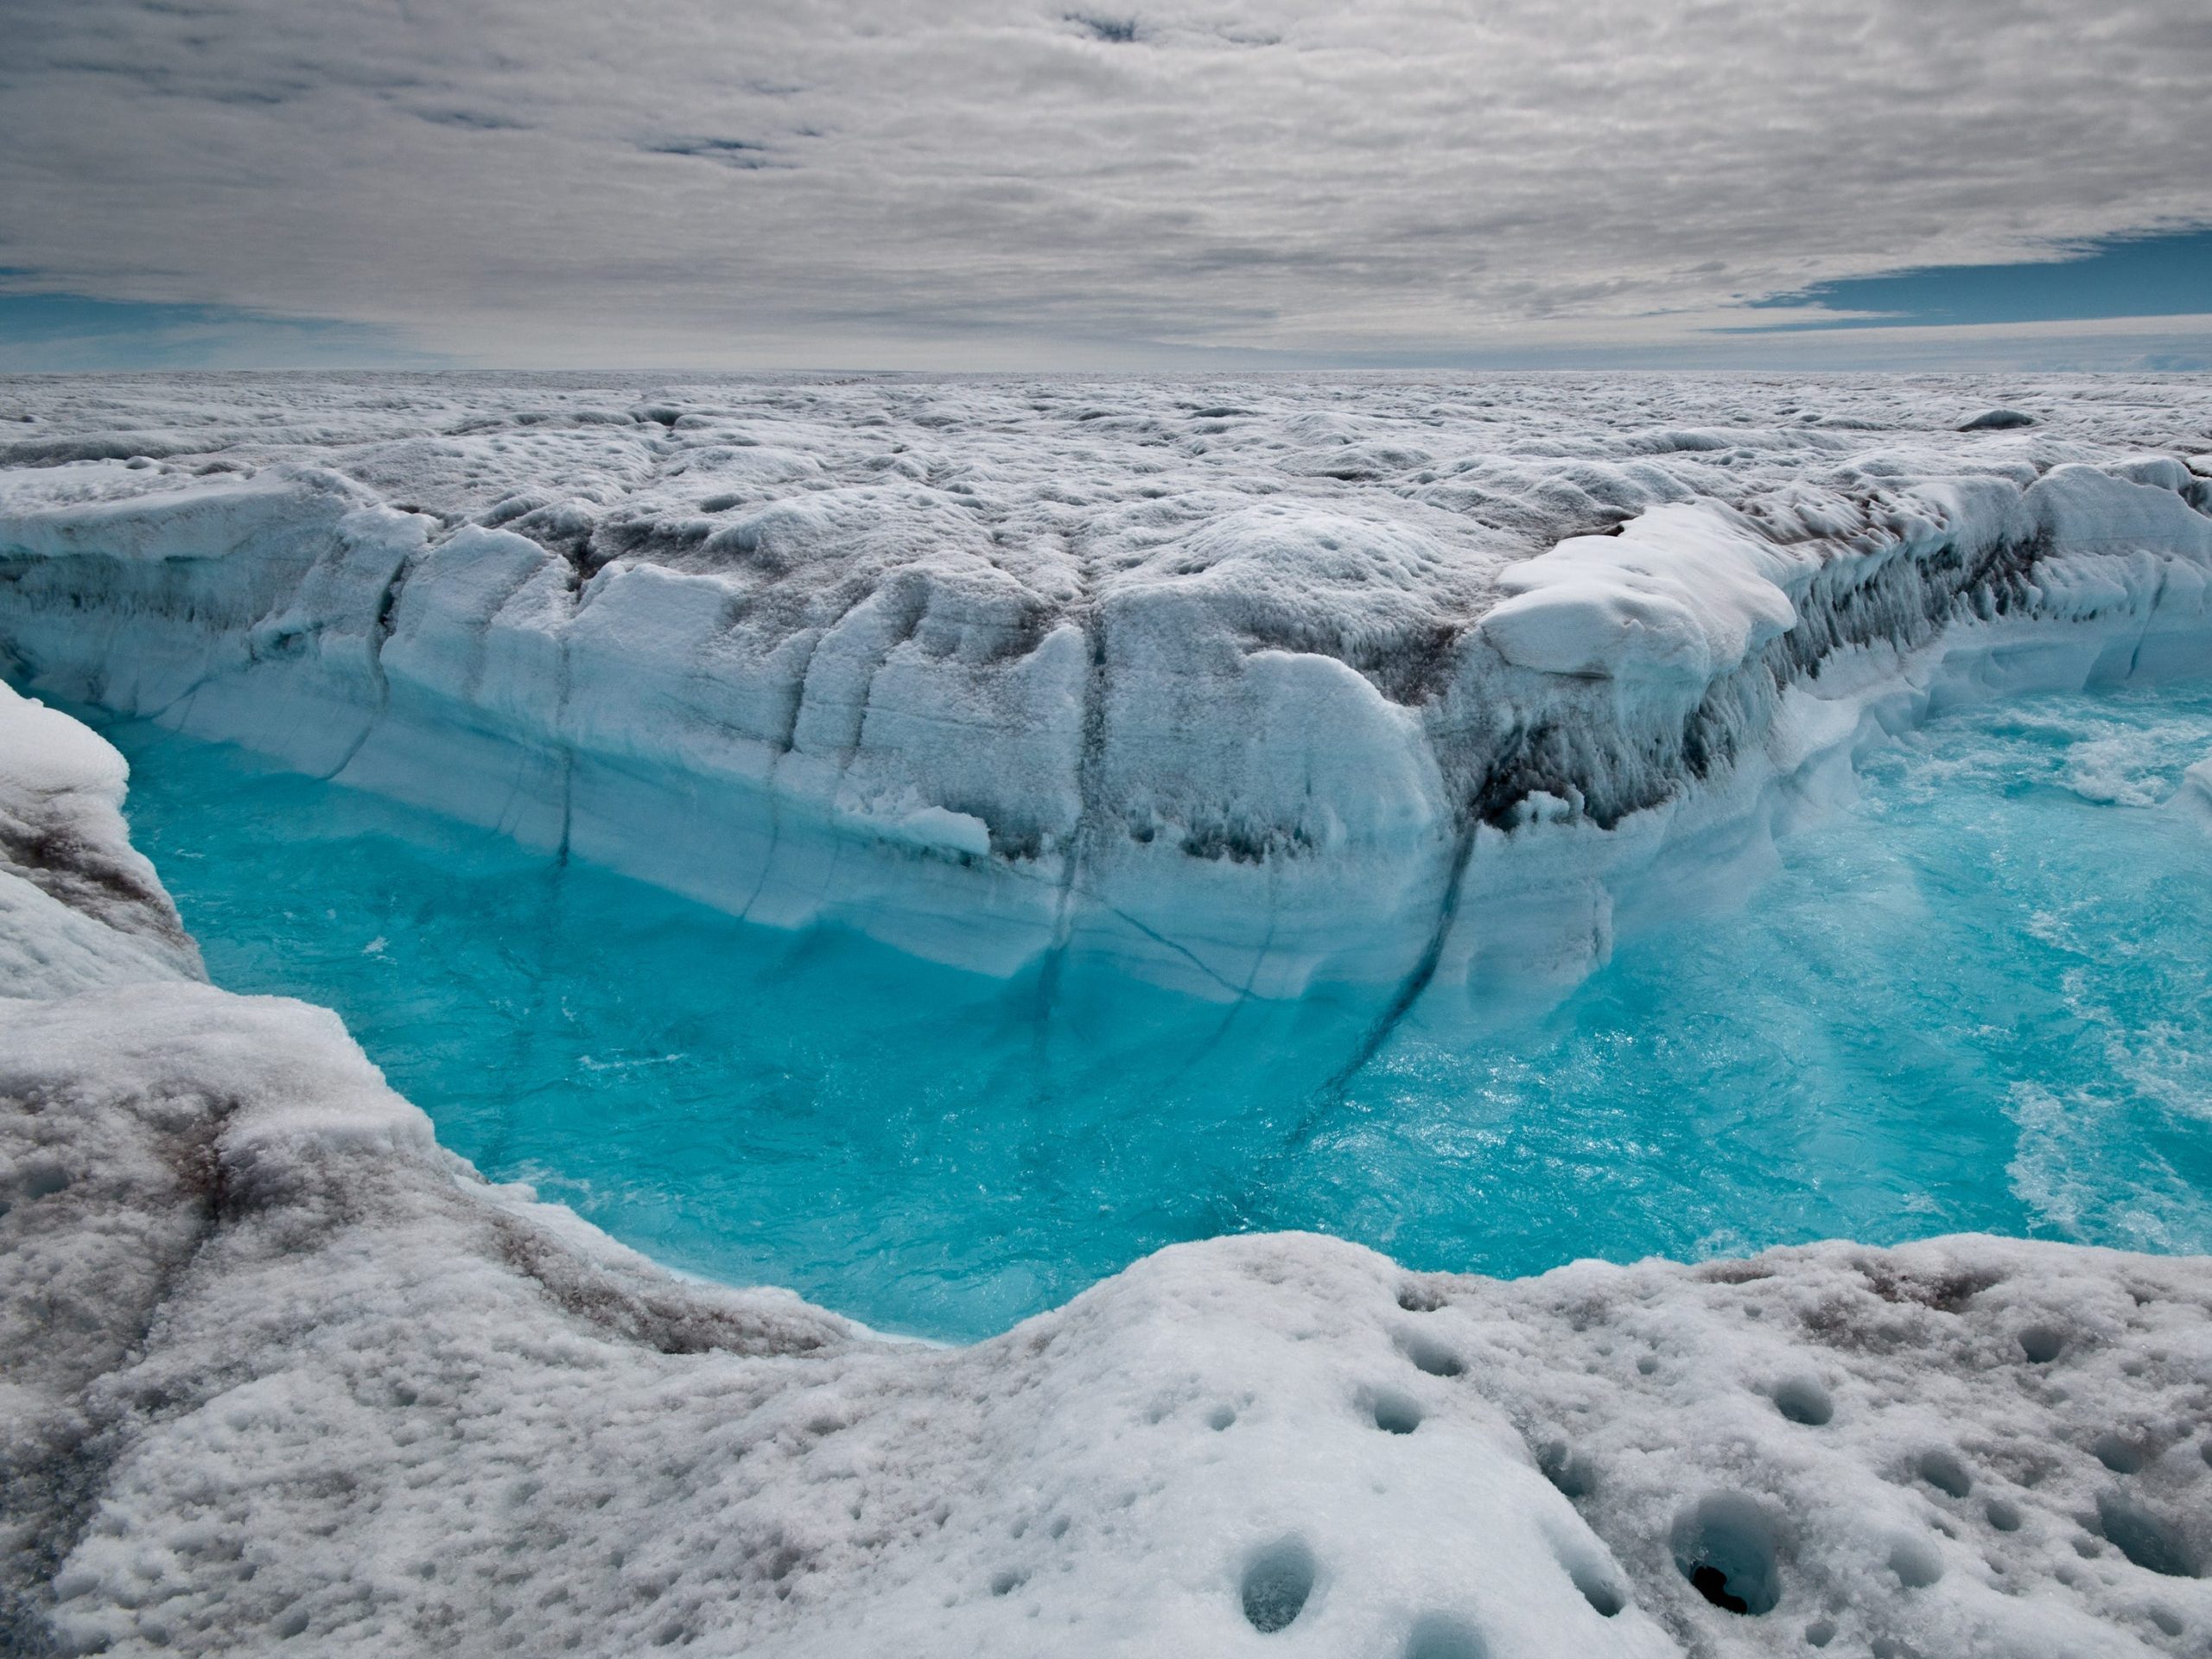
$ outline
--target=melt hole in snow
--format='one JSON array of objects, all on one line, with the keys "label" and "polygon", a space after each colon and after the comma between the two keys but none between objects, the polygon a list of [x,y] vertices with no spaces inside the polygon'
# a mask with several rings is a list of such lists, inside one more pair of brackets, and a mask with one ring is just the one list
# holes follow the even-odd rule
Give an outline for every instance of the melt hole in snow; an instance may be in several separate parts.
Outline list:
[{"label": "melt hole in snow", "polygon": [[1681,1574],[1708,1602],[1730,1612],[1758,1616],[1772,1610],[1780,1600],[1777,1522],[1758,1502],[1741,1493],[1712,1494],[1681,1513],[1673,1529],[1674,1554]]},{"label": "melt hole in snow", "polygon": [[2193,1578],[2201,1576],[2201,1565],[2181,1530],[2121,1493],[2107,1492],[2098,1497],[2097,1511],[2100,1531],[2133,1565],[2164,1576]]},{"label": "melt hole in snow", "polygon": [[1209,1413],[1206,1419],[1208,1426],[1217,1432],[1224,1431],[1235,1423],[1237,1414],[1232,1407],[1224,1404],[1214,1407]]},{"label": "melt hole in snow", "polygon": [[1618,1615],[1626,1605],[1626,1595],[1602,1561],[1585,1549],[1572,1549],[1560,1552],[1561,1564],[1588,1605],[1603,1618],[1611,1618]]},{"label": "melt hole in snow", "polygon": [[1990,1500],[1984,1512],[1991,1526],[1999,1532],[2010,1533],[2018,1530],[2022,1523],[2022,1516],[2017,1507],[2008,1501],[2000,1498]]},{"label": "melt hole in snow", "polygon": [[1916,1467],[1919,1477],[1929,1485],[1954,1497],[1963,1498],[1968,1495],[1972,1487],[1972,1477],[1959,1459],[1948,1452],[1938,1449],[1924,1452],[1918,1460]]},{"label": "melt hole in snow", "polygon": [[1465,1621],[1446,1616],[1426,1615],[1412,1627],[1403,1659],[1487,1659],[1488,1649],[1478,1632]]},{"label": "melt hole in snow", "polygon": [[1815,1620],[1805,1628],[1804,1639],[1808,1644],[1815,1648],[1825,1648],[1835,1637],[1837,1627],[1833,1618],[1823,1618]]},{"label": "melt hole in snow", "polygon": [[2092,1442],[2091,1450],[2103,1465],[2114,1473],[2131,1474],[2139,1471],[2145,1461],[2142,1451],[2116,1433],[2108,1432],[2100,1435]]},{"label": "melt hole in snow", "polygon": [[1939,1554],[1925,1540],[1907,1536],[1894,1540],[1888,1558],[1888,1566],[1907,1588],[1922,1588],[1934,1584],[1942,1578],[1944,1570]]},{"label": "melt hole in snow", "polygon": [[1465,1365],[1458,1355],[1441,1343],[1424,1335],[1414,1333],[1401,1338],[1401,1349],[1414,1366],[1426,1374],[1440,1377],[1456,1377],[1463,1373]]},{"label": "melt hole in snow", "polygon": [[1241,1592],[1243,1614],[1255,1629],[1266,1635],[1284,1630],[1298,1618],[1313,1591],[1317,1567],[1310,1548],[1300,1539],[1291,1537],[1278,1541],[1256,1554],[1244,1569]]},{"label": "melt hole in snow", "polygon": [[2021,1331],[2018,1339],[2023,1353],[2030,1362],[2039,1364],[2048,1363],[2058,1357],[2065,1345],[2065,1334],[2049,1326],[2037,1325]]},{"label": "melt hole in snow", "polygon": [[1393,1434],[1410,1434],[1419,1427],[1424,1417],[1419,1406],[1408,1397],[1394,1392],[1382,1392],[1376,1397],[1373,1408],[1373,1419],[1376,1428]]},{"label": "melt hole in snow", "polygon": [[1018,1571],[1005,1568],[994,1575],[988,1586],[993,1597],[1005,1597],[1024,1582],[1027,1575]]},{"label": "melt hole in snow", "polygon": [[1814,1427],[1827,1425],[1834,1416],[1834,1402],[1826,1386],[1810,1376],[1796,1376],[1784,1381],[1776,1387],[1772,1397],[1780,1414],[1792,1422]]},{"label": "melt hole in snow", "polygon": [[25,1199],[35,1200],[60,1192],[70,1185],[70,1177],[58,1162],[40,1158],[29,1162],[21,1168],[15,1183],[21,1196]]},{"label": "melt hole in snow", "polygon": [[1594,1471],[1586,1457],[1573,1452],[1565,1442],[1554,1442],[1543,1447],[1538,1455],[1539,1468],[1556,1490],[1571,1500],[1586,1497],[1595,1487]]}]

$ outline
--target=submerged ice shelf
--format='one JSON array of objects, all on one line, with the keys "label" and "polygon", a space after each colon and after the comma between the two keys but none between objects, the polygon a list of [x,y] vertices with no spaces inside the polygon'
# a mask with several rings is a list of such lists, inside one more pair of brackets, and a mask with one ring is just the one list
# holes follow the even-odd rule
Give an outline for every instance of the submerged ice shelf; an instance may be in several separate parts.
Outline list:
[{"label": "submerged ice shelf", "polygon": [[971,1339],[1053,1305],[1160,1245],[1231,1231],[1301,1228],[1358,1239],[1414,1267],[1522,1275],[1583,1256],[1694,1258],[1840,1236],[1876,1243],[1975,1230],[2174,1252],[2212,1249],[2212,842],[2184,799],[2184,770],[2212,752],[2212,687],[2181,683],[2155,690],[2047,696],[1955,714],[1864,758],[1859,799],[1783,842],[1783,865],[1739,908],[1651,925],[1558,1008],[1453,1036],[1404,1027],[1349,1079],[1337,1077],[1378,1011],[1372,997],[1224,1007],[1101,975],[1006,982],[931,965],[851,936],[791,939],[587,868],[138,722],[110,731],[133,763],[132,827],[164,872],[220,983],[332,1005],[401,1091],[432,1112],[442,1139],[495,1179],[524,1179],[658,1259],[732,1281],[779,1283],[880,1326]]}]

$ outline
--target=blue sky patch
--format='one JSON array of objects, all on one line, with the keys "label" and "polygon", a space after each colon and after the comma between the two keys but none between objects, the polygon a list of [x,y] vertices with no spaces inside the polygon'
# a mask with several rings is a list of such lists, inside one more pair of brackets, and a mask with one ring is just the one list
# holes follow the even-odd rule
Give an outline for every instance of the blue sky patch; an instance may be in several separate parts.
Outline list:
[{"label": "blue sky patch", "polygon": [[251,368],[436,367],[448,359],[413,348],[389,327],[326,319],[277,317],[238,307],[108,301],[73,293],[0,293],[0,372],[22,372],[162,369]]},{"label": "blue sky patch", "polygon": [[1808,329],[1911,326],[1961,326],[2212,314],[2212,227],[2184,232],[2107,238],[2064,260],[2044,263],[1931,267],[1827,283],[1752,302],[1758,308],[1805,308],[1880,314],[1871,317],[1813,320],[1777,326]]}]

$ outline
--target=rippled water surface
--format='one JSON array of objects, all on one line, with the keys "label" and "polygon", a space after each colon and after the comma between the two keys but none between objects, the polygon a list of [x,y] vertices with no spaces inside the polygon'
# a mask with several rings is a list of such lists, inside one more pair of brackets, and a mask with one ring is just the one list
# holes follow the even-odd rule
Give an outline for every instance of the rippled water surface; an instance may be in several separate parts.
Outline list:
[{"label": "rippled water surface", "polygon": [[130,816],[225,986],[327,1002],[451,1145],[493,1178],[525,1179],[665,1262],[733,1281],[774,1281],[883,1326],[953,1338],[999,1330],[1166,1243],[1242,1229],[1316,1228],[1372,1243],[1413,1264],[1520,1274],[1580,1256],[1695,1255],[1843,1234],[1880,1242],[1968,1228],[2176,1251],[2212,1249],[2212,838],[2172,801],[2183,768],[2212,752],[2212,688],[2033,699],[1948,717],[1866,763],[1860,802],[1787,843],[1785,868],[1739,911],[1641,933],[1561,1007],[1478,1039],[1395,1038],[1338,1094],[1321,1087],[1354,1051],[1373,1008],[1330,1001],[1224,1008],[1125,984],[990,981],[913,962],[861,940],[753,928],[601,871],[556,865],[480,833],[137,723],[105,725],[135,767]]}]

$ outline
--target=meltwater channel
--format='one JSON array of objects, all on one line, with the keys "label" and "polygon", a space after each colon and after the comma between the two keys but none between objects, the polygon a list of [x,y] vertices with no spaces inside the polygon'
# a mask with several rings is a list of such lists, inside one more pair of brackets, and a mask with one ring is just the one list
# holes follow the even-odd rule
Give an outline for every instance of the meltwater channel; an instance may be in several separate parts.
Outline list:
[{"label": "meltwater channel", "polygon": [[1413,1265],[1518,1275],[1580,1256],[1707,1255],[1832,1236],[1879,1242],[1972,1229],[2171,1251],[2212,1249],[2212,834],[2173,803],[2183,768],[2212,751],[2212,687],[2031,699],[1944,717],[1863,763],[1859,799],[1785,844],[1783,868],[1735,912],[1678,922],[1624,939],[1610,964],[1551,1012],[1451,1044],[1402,1033],[1337,1092],[1320,1086],[1355,1052],[1372,1007],[1325,1000],[1223,1007],[1127,983],[999,982],[924,964],[849,936],[779,934],[378,798],[270,770],[240,752],[133,722],[104,724],[134,766],[129,815],[223,985],[332,1005],[397,1089],[431,1112],[442,1140],[493,1179],[525,1180],[668,1265],[734,1282],[775,1282],[886,1329],[959,1339],[1000,1331],[1166,1243],[1234,1230],[1305,1227],[1357,1238]]}]

